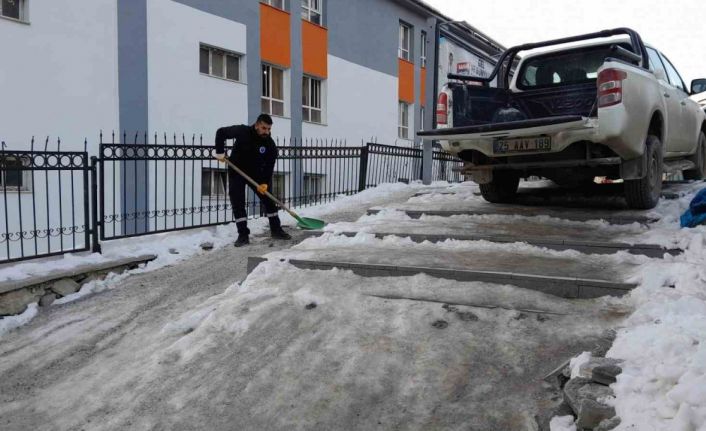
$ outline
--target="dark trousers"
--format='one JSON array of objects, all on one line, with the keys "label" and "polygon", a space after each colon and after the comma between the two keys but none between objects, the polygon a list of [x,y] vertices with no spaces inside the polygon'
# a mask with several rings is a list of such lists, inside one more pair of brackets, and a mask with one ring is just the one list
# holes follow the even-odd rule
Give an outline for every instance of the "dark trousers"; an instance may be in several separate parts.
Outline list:
[{"label": "dark trousers", "polygon": [[[245,206],[246,186],[253,190],[264,205],[269,222],[270,229],[273,231],[281,228],[281,223],[277,213],[279,208],[268,198],[257,193],[255,188],[250,184],[241,176],[230,169],[228,178],[229,184],[229,194],[237,229],[239,234],[249,235],[250,231],[247,226],[247,214]],[[270,183],[267,188],[271,187]]]}]

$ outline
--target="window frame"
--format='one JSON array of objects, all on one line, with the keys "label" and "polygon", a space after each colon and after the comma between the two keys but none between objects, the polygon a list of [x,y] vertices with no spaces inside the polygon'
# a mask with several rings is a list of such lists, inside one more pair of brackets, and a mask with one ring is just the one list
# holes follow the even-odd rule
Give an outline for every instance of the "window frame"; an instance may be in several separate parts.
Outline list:
[{"label": "window frame", "polygon": [[410,140],[409,135],[410,124],[409,117],[410,109],[410,104],[401,100],[400,99],[398,106],[398,138],[408,140]]},{"label": "window frame", "polygon": [[[302,178],[302,202],[305,204],[316,202],[323,196],[324,180],[326,178],[326,174],[319,173],[305,172]],[[315,193],[311,194],[311,184],[315,186]]]},{"label": "window frame", "polygon": [[[400,21],[399,23],[398,38],[398,58],[402,59],[406,61],[412,61],[412,45],[411,41],[412,33],[412,26],[404,22]],[[406,31],[406,50],[403,45],[404,41],[404,31]]]},{"label": "window frame", "polygon": [[[674,87],[682,91],[687,94],[689,94],[684,83],[683,79],[677,69],[669,59],[663,53],[659,52],[659,55],[662,60],[667,76],[668,82]],[[679,77],[679,83],[672,83],[672,77],[670,73],[670,67],[675,74],[678,79]]]},{"label": "window frame", "polygon": [[28,8],[27,4],[28,0],[15,0],[19,2],[18,13],[18,17],[8,16],[2,13],[2,8],[3,10],[2,4],[2,0],[0,0],[0,18],[14,21],[27,24],[29,23],[28,14]]},{"label": "window frame", "polygon": [[[259,0],[263,3],[280,10],[286,11],[286,0]],[[281,7],[274,4],[273,3],[275,2],[279,2],[281,3]]]},{"label": "window frame", "polygon": [[21,160],[22,167],[27,168],[31,166],[31,160],[29,156],[24,156],[20,155],[19,157],[11,156],[6,156],[0,162],[2,169],[0,169],[0,192],[4,191],[9,192],[32,192],[31,184],[34,184],[31,180],[32,172],[27,169],[16,169],[20,173],[19,177],[20,183],[19,185],[7,185],[7,175],[8,169],[4,168],[7,166],[9,160]]},{"label": "window frame", "polygon": [[[323,125],[325,122],[324,102],[325,98],[324,94],[325,92],[324,80],[308,75],[303,75],[302,80],[302,117],[303,121],[310,123]],[[318,107],[313,103],[316,98],[314,92],[314,83],[318,83]],[[319,112],[319,121],[315,121],[313,118],[313,112]]]},{"label": "window frame", "polygon": [[[204,43],[199,43],[199,74],[210,77],[243,84],[245,83],[243,79],[243,64],[244,55],[236,52]],[[219,75],[213,73],[213,63],[214,53],[222,54],[223,58],[223,76]],[[237,75],[237,79],[229,78],[228,75],[228,57],[232,57],[238,60]],[[201,53],[203,49],[208,51],[208,73],[202,71]]]},{"label": "window frame", "polygon": [[[286,99],[287,93],[287,87],[286,86],[287,82],[286,69],[267,63],[261,63],[261,72],[262,84],[260,101],[261,99],[261,109],[262,113],[267,113],[267,114],[279,117],[286,117],[287,113]],[[282,78],[282,99],[278,99],[272,96],[272,75],[273,77],[272,69],[276,69],[282,72],[281,74]],[[282,103],[282,114],[274,114],[272,108],[274,103]],[[265,101],[267,102],[267,109],[262,109]],[[269,94],[270,95],[264,95],[266,88]],[[265,82],[264,75],[267,75],[267,82]],[[269,72],[265,72],[265,69],[269,69]]]},{"label": "window frame", "polygon": [[[324,26],[323,17],[323,0],[302,0],[301,7],[301,18],[316,25]],[[318,15],[319,22],[312,21],[312,15]],[[318,4],[318,9],[311,5],[315,3]]]},{"label": "window frame", "polygon": [[427,62],[427,42],[428,40],[426,31],[421,31],[421,36],[420,59],[420,67],[425,68],[426,68]]},{"label": "window frame", "polygon": [[[225,200],[229,199],[228,171],[224,168],[210,167],[202,167],[201,174],[201,200]],[[223,188],[223,193],[213,193],[214,189],[218,189],[218,181],[215,181],[220,177]],[[208,193],[204,193],[204,175],[208,175]]]}]

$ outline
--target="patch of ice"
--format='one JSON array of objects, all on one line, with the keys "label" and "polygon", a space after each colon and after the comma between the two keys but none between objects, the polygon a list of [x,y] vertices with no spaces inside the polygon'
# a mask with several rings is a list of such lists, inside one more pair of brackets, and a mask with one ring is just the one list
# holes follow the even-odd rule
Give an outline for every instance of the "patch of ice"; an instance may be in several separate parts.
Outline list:
[{"label": "patch of ice", "polygon": [[551,419],[550,424],[550,431],[577,431],[576,425],[575,425],[573,416],[568,415],[566,416],[556,416]]}]

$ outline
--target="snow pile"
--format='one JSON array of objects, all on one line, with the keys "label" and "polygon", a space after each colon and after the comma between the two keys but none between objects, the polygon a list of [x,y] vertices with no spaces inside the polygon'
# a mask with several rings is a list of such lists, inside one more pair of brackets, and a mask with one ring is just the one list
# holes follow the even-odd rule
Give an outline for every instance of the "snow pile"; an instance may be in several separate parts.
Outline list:
[{"label": "snow pile", "polygon": [[573,378],[579,377],[580,373],[580,367],[584,364],[588,363],[592,357],[591,352],[584,352],[579,355],[575,357],[570,360],[569,366],[571,370],[571,374],[570,377]]},{"label": "snow pile", "polygon": [[574,423],[574,417],[569,415],[569,416],[554,417],[550,422],[550,431],[577,431],[576,427]]},{"label": "snow pile", "polygon": [[706,226],[700,226],[694,229],[678,229],[678,217],[688,205],[690,196],[675,200],[662,202],[657,209],[662,217],[647,234],[653,242],[684,245],[685,253],[679,256],[668,256],[644,266],[635,280],[641,284],[624,300],[632,302],[636,310],[627,320],[607,356],[624,359],[623,371],[612,386],[616,397],[612,401],[622,421],[617,430],[706,430]]},{"label": "snow pile", "polygon": [[0,336],[11,330],[21,326],[32,320],[36,316],[38,312],[38,303],[29,304],[25,311],[21,314],[16,316],[12,316],[8,318],[0,318]]}]

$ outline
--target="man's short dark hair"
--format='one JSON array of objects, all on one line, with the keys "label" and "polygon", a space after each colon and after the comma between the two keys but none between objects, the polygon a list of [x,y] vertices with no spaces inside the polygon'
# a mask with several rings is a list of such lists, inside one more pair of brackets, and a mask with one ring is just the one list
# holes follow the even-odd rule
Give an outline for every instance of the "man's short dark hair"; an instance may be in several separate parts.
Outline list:
[{"label": "man's short dark hair", "polygon": [[270,115],[266,114],[261,114],[257,117],[257,121],[255,122],[260,122],[264,123],[268,125],[272,125],[273,123],[273,121]]}]

